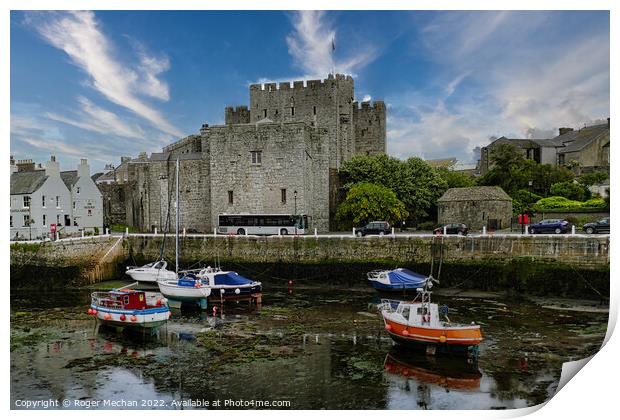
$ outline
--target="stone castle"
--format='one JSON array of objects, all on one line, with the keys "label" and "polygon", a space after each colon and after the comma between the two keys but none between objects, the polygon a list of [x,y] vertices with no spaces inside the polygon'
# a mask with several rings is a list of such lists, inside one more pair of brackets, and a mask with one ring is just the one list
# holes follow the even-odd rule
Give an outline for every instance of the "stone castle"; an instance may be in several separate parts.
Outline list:
[{"label": "stone castle", "polygon": [[324,232],[332,228],[338,200],[338,170],[344,161],[355,155],[374,155],[386,152],[386,107],[383,101],[358,103],[354,101],[354,80],[350,76],[330,74],[327,79],[249,85],[250,99],[249,106],[225,107],[225,125],[202,125],[199,134],[191,135],[165,147],[161,153],[153,153],[149,159],[143,152],[137,159],[124,158],[120,166],[97,180],[104,193],[107,224],[122,223],[144,230],[164,229],[169,216],[170,230],[174,229],[175,160],[180,160],[180,225],[191,231],[210,232],[217,226],[218,215],[224,213],[247,213],[308,214],[312,227]]}]

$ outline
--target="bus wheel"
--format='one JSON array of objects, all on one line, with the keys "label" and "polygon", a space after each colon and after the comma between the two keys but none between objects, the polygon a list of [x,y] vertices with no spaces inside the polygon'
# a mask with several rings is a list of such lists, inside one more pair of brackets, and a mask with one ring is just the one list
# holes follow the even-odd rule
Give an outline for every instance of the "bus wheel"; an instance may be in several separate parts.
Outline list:
[{"label": "bus wheel", "polygon": [[287,235],[288,233],[287,229],[281,229],[280,232],[281,235]]},{"label": "bus wheel", "polygon": [[245,229],[241,228],[237,230],[237,235],[245,235]]}]

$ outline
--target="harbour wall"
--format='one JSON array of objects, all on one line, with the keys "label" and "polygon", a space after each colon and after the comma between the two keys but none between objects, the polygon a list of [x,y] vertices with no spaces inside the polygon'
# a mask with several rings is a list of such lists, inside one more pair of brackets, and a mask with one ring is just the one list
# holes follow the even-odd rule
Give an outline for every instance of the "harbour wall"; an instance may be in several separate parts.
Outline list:
[{"label": "harbour wall", "polygon": [[[187,235],[180,239],[182,268],[214,265],[218,259],[223,267],[262,281],[285,285],[289,279],[301,284],[328,282],[335,287],[367,286],[364,273],[373,269],[403,266],[441,278],[442,286],[569,296],[586,295],[603,299],[609,295],[609,236],[565,235],[494,235],[463,237],[455,236],[442,237],[405,235],[357,238],[350,236],[289,236],[277,237]],[[47,242],[39,245],[15,244],[11,246],[11,287],[26,287],[42,274],[50,287],[88,284],[98,281],[122,277],[126,265],[141,264],[159,259],[164,237],[145,234],[131,234],[124,237],[117,236],[62,242]],[[165,258],[173,267],[175,238],[167,236],[165,240]]]}]

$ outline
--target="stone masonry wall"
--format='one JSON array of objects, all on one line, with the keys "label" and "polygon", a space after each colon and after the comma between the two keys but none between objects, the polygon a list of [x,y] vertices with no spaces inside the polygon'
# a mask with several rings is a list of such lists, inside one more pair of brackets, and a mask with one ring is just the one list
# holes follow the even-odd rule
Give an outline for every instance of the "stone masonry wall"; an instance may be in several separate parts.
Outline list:
[{"label": "stone masonry wall", "polygon": [[357,102],[353,102],[353,121],[355,129],[355,154],[370,156],[386,153],[386,108],[383,101],[376,101],[372,106],[367,102],[362,102],[359,108]]},{"label": "stone masonry wall", "polygon": [[490,201],[464,201],[442,202],[438,204],[438,222],[440,225],[448,223],[464,223],[471,229],[479,230],[488,225],[490,219],[496,219],[500,225],[497,229],[503,229],[511,227],[512,209],[512,203],[509,201]]},{"label": "stone masonry wall", "polygon": [[[218,158],[210,159],[211,219],[213,225],[217,225],[217,215],[224,213],[266,213],[295,214],[307,214],[311,216],[313,224],[321,231],[327,230],[329,210],[328,194],[327,147],[324,137],[320,135],[312,128],[303,123],[263,124],[210,127],[205,135],[211,155]],[[252,152],[261,152],[261,163],[252,163]],[[282,199],[282,189],[286,189],[286,203]],[[232,191],[232,203],[230,203],[229,191]],[[295,204],[294,191],[297,191],[297,199]]]},{"label": "stone masonry wall", "polygon": [[231,107],[225,107],[225,125],[234,124],[246,124],[250,123],[250,111],[247,106],[239,106],[235,108]]}]

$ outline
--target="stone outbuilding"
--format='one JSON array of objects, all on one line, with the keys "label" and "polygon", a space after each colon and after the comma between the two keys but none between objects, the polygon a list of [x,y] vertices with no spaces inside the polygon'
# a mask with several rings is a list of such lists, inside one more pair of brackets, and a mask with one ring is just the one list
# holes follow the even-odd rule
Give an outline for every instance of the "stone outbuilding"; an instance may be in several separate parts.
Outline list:
[{"label": "stone outbuilding", "polygon": [[471,229],[477,230],[486,225],[488,229],[495,230],[509,228],[511,224],[512,212],[512,199],[506,194],[502,188],[495,186],[477,186],[479,187],[449,188],[438,201],[438,221],[441,225],[449,223],[465,223]]}]

